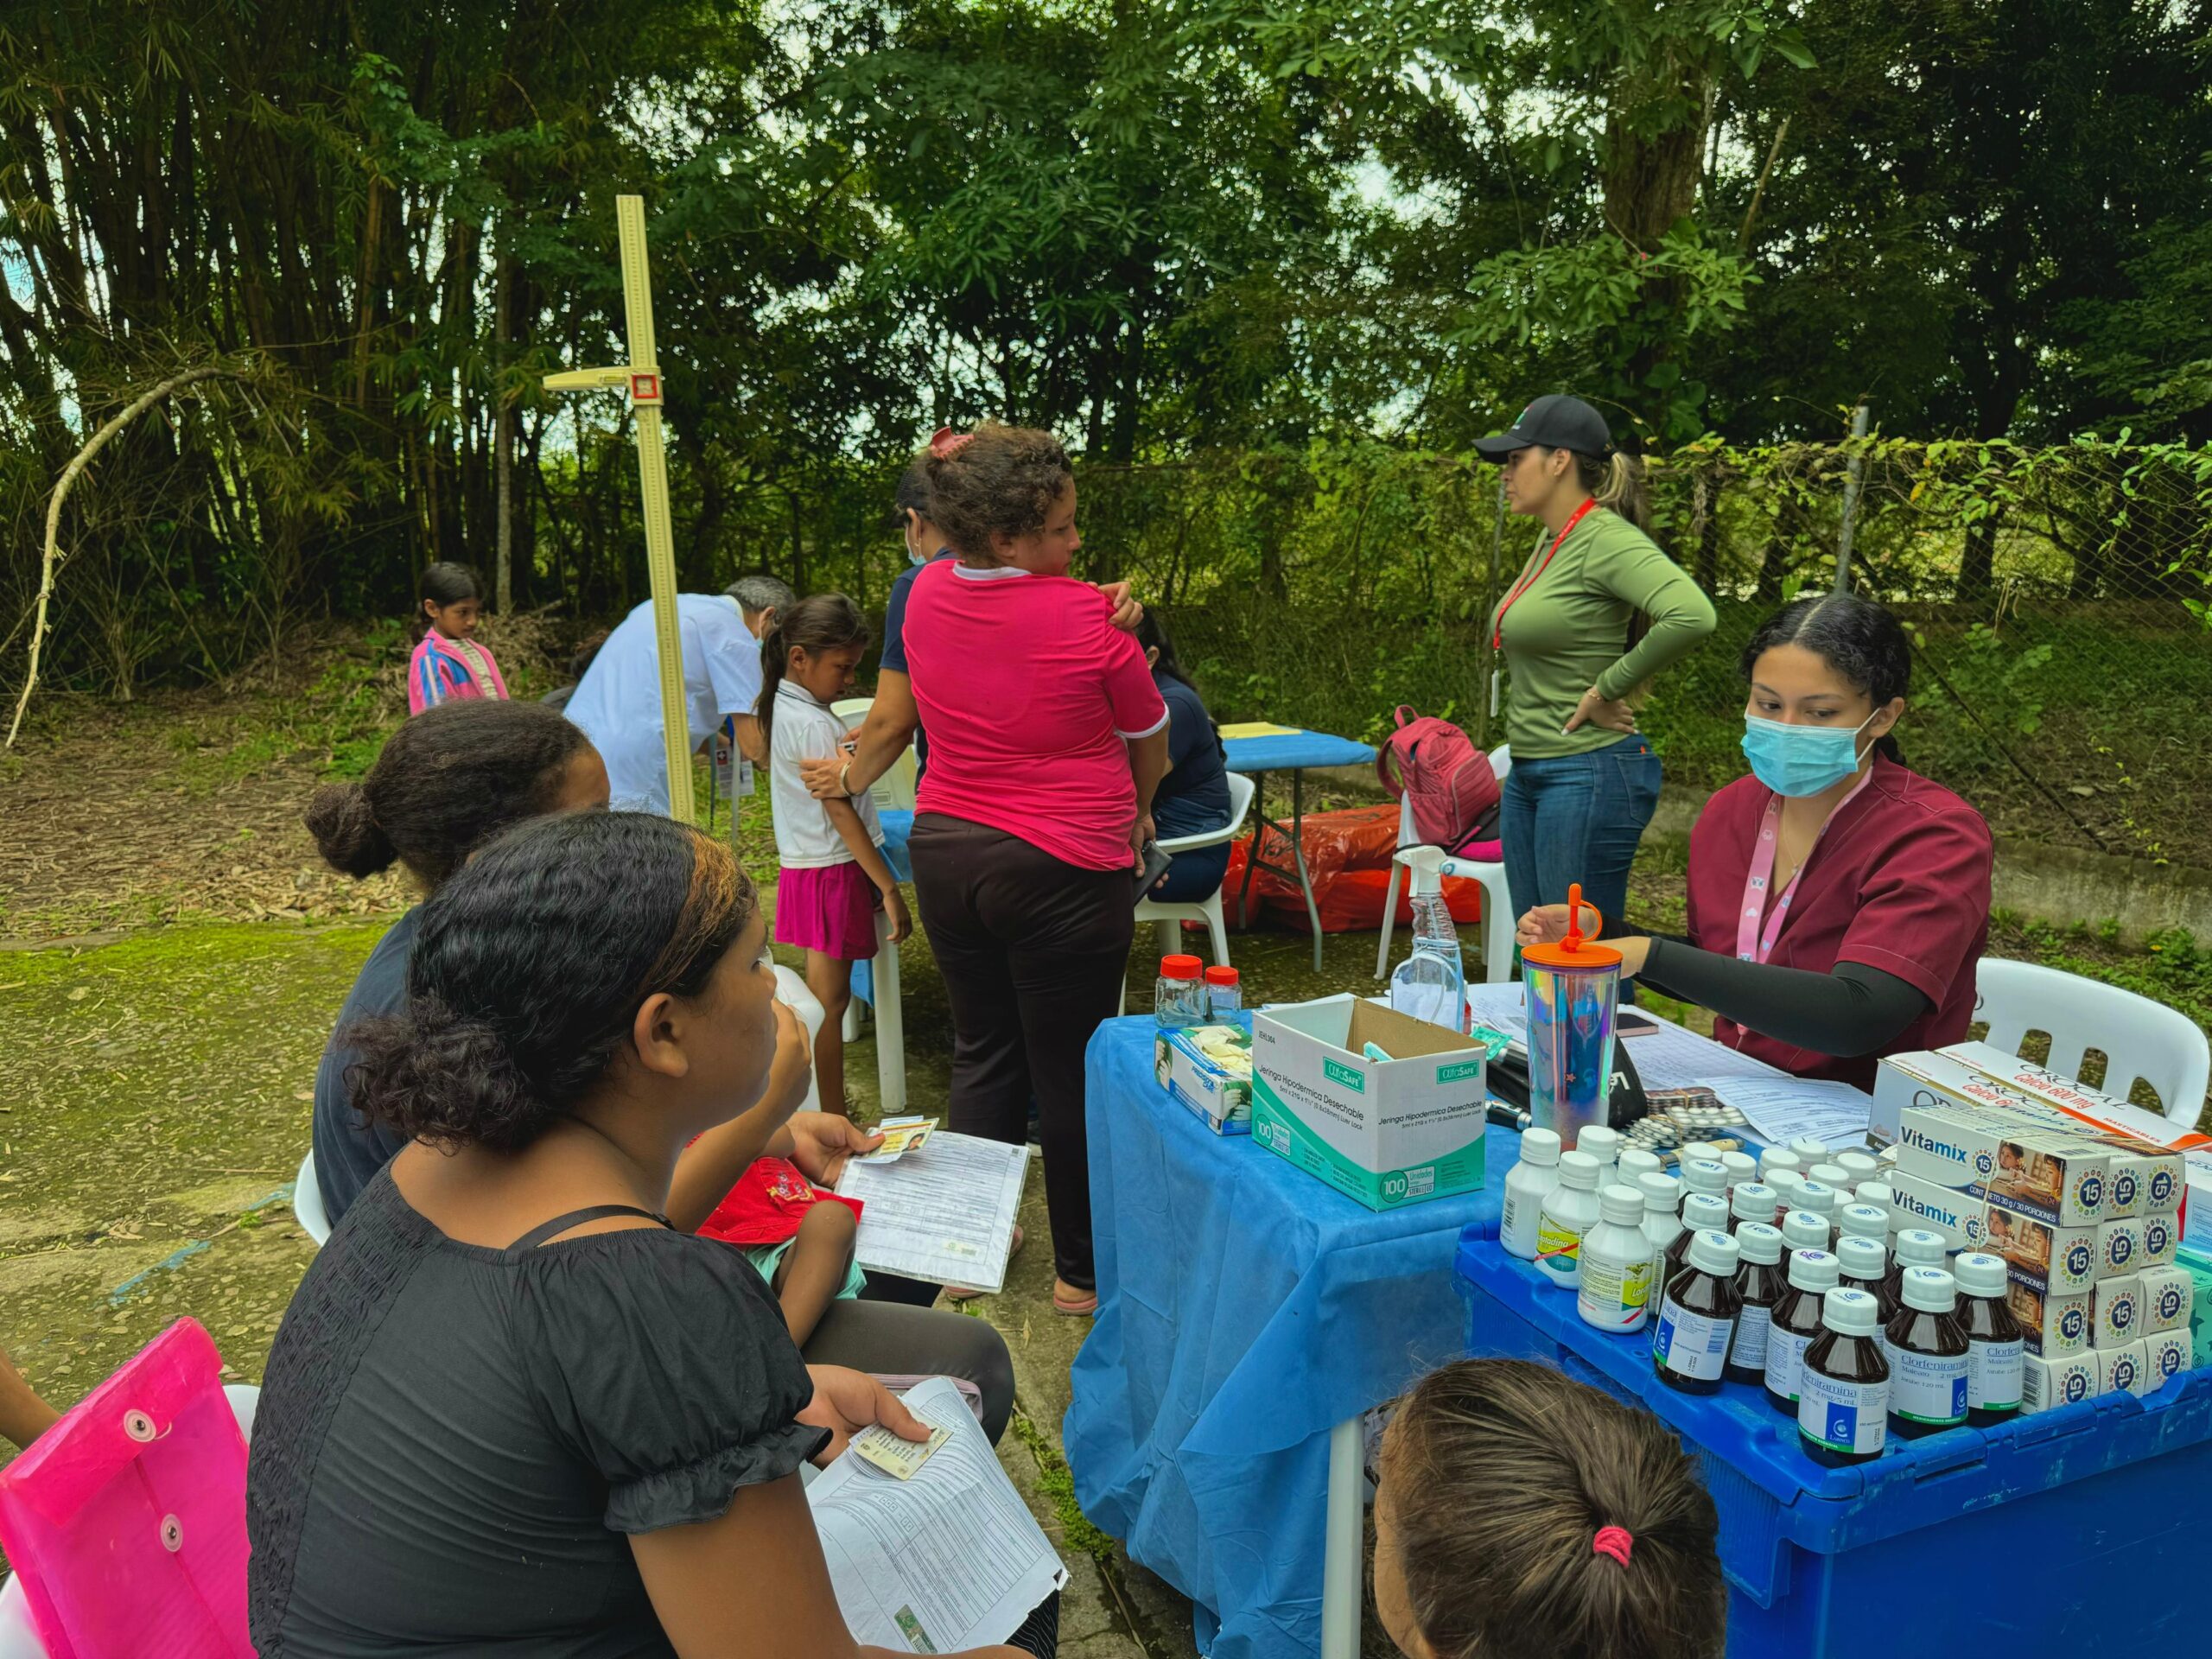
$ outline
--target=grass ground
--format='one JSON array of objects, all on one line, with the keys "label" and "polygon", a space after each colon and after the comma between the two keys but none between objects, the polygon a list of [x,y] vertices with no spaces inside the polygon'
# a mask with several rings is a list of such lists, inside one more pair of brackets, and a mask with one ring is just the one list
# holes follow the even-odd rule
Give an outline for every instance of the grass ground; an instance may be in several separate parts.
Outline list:
[{"label": "grass ground", "polygon": [[[312,1073],[334,1014],[361,961],[409,898],[396,877],[355,884],[321,868],[296,815],[318,781],[363,770],[398,711],[386,647],[361,640],[334,647],[293,683],[156,697],[121,709],[67,700],[43,705],[25,745],[0,767],[0,1052],[10,1058],[0,1094],[0,1340],[50,1398],[71,1402],[169,1323],[188,1313],[207,1325],[236,1377],[252,1381],[311,1250],[281,1196],[308,1142]],[[1176,1656],[1191,1651],[1187,1605],[1090,1531],[1074,1510],[1057,1442],[1070,1361],[1084,1328],[1049,1311],[1050,1253],[1033,1247],[1016,1260],[1007,1293],[973,1306],[1007,1335],[1020,1375],[1022,1426],[1002,1455],[1077,1574],[1066,1632],[1070,1651]],[[2092,925],[2068,932],[1999,920],[1993,948],[2122,982],[2212,1019],[2212,957],[2177,938],[2147,953],[2123,952]],[[1250,998],[1284,1001],[1372,982],[1372,935],[1332,936],[1318,976],[1302,938],[1255,933],[1235,944]],[[904,954],[910,1086],[918,1109],[944,1102],[950,1017],[924,938]],[[1679,841],[1649,838],[1634,880],[1639,911],[1662,923],[1680,920],[1684,847]],[[740,850],[758,879],[773,871],[765,800],[744,807]],[[874,1116],[874,1045],[866,1037],[847,1063],[857,1116]],[[1132,1007],[1150,995],[1147,954],[1132,957]],[[1041,1190],[1033,1186],[1025,1222],[1033,1238],[1045,1237]]]}]

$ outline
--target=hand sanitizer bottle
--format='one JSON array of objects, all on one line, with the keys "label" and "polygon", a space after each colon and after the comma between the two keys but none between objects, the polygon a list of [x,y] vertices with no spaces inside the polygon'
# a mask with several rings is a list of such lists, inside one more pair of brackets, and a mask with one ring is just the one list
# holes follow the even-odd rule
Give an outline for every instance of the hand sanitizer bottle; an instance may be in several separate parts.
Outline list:
[{"label": "hand sanitizer bottle", "polygon": [[1397,968],[1390,981],[1389,1004],[1394,1010],[1463,1033],[1469,1028],[1460,941],[1441,890],[1442,849],[1419,846],[1403,854],[1412,875],[1413,950],[1408,960]]}]

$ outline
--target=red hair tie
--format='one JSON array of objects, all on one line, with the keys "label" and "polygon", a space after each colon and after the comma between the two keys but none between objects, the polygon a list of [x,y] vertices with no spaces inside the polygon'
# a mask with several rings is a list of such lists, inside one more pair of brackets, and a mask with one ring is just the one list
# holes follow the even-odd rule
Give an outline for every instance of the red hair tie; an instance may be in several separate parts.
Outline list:
[{"label": "red hair tie", "polygon": [[932,454],[940,459],[948,459],[974,440],[974,433],[957,433],[949,425],[939,428],[932,435],[928,446]]},{"label": "red hair tie", "polygon": [[1630,1562],[1633,1541],[1631,1534],[1624,1528],[1610,1525],[1598,1529],[1593,1539],[1593,1553],[1610,1555],[1625,1567]]}]

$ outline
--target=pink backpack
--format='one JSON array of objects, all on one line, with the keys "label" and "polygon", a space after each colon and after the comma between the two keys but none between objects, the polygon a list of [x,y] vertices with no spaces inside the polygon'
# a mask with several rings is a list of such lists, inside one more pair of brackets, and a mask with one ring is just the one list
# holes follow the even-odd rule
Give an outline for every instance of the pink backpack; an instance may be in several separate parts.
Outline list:
[{"label": "pink backpack", "polygon": [[[1483,821],[1500,800],[1501,788],[1485,754],[1459,727],[1440,718],[1421,716],[1409,706],[1400,705],[1395,712],[1397,729],[1387,738],[1376,760],[1377,774],[1385,787],[1410,804],[1414,833],[1420,842],[1454,850],[1473,837]],[[1391,775],[1394,760],[1398,776]]]},{"label": "pink backpack", "polygon": [[220,1357],[203,1326],[181,1319],[79,1403],[0,1473],[0,1541],[20,1578],[37,1635],[54,1659],[251,1659],[246,1610],[245,1445],[220,1381]]}]

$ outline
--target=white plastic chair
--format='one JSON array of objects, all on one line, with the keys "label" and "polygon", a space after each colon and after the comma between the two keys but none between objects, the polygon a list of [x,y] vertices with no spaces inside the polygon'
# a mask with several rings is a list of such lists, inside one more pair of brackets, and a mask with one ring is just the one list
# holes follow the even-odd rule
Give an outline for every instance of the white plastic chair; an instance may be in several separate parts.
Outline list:
[{"label": "white plastic chair", "polygon": [[[50,1652],[36,1634],[19,1574],[12,1574],[0,1584],[0,1659],[51,1659]],[[228,1384],[224,1391],[245,1439],[251,1443],[260,1389],[255,1385]]]},{"label": "white plastic chair", "polygon": [[327,1242],[332,1230],[319,1186],[311,1147],[300,1163],[296,1179],[292,1200],[293,1211],[302,1228],[318,1248]]},{"label": "white plastic chair", "polygon": [[[773,972],[776,983],[775,999],[787,1006],[798,1016],[805,1030],[811,1056],[813,1045],[826,1019],[826,1010],[805,983],[802,976],[785,965],[774,964]],[[810,1061],[807,1093],[801,1109],[815,1111],[821,1109],[817,1083]]]},{"label": "white plastic chair", "polygon": [[[871,788],[870,795],[879,810],[912,810],[915,805],[918,783],[918,760],[912,743],[892,766]],[[872,707],[873,698],[841,699],[832,703],[830,710],[842,721],[849,733],[860,729]]]},{"label": "white plastic chair", "polygon": [[2078,1078],[2086,1051],[2095,1047],[2108,1057],[2101,1092],[2124,1100],[2139,1080],[2156,1091],[2170,1122],[2193,1127],[2204,1107],[2208,1082],[2212,1082],[2212,1046],[2201,1028],[2177,1010],[2126,989],[2035,963],[1984,957],[1978,967],[1976,1015],[1989,1023],[1988,1043],[2017,1056],[2029,1032],[2042,1031],[2050,1035],[2049,1070]]},{"label": "white plastic chair", "polygon": [[[1158,924],[1158,943],[1162,955],[1180,953],[1181,923],[1185,919],[1204,921],[1208,928],[1215,966],[1231,965],[1220,887],[1201,902],[1166,902],[1146,898],[1135,905],[1135,921]],[[1161,840],[1157,843],[1162,851],[1173,855],[1222,844],[1233,840],[1241,831],[1256,794],[1255,780],[1241,773],[1227,774],[1231,819],[1219,830]],[[1126,983],[1122,1007],[1126,1011]]]},{"label": "white plastic chair", "polygon": [[[1445,875],[1473,880],[1481,885],[1485,980],[1493,983],[1509,977],[1515,944],[1516,919],[1503,864],[1448,857],[1442,867]],[[1381,926],[1376,973],[1378,980],[1388,977],[1396,901],[1406,869],[1404,850],[1417,844],[1409,798],[1402,799],[1398,854],[1394,855]],[[1501,746],[1487,753],[1495,777],[1502,783],[1510,770],[1510,746]]]}]

